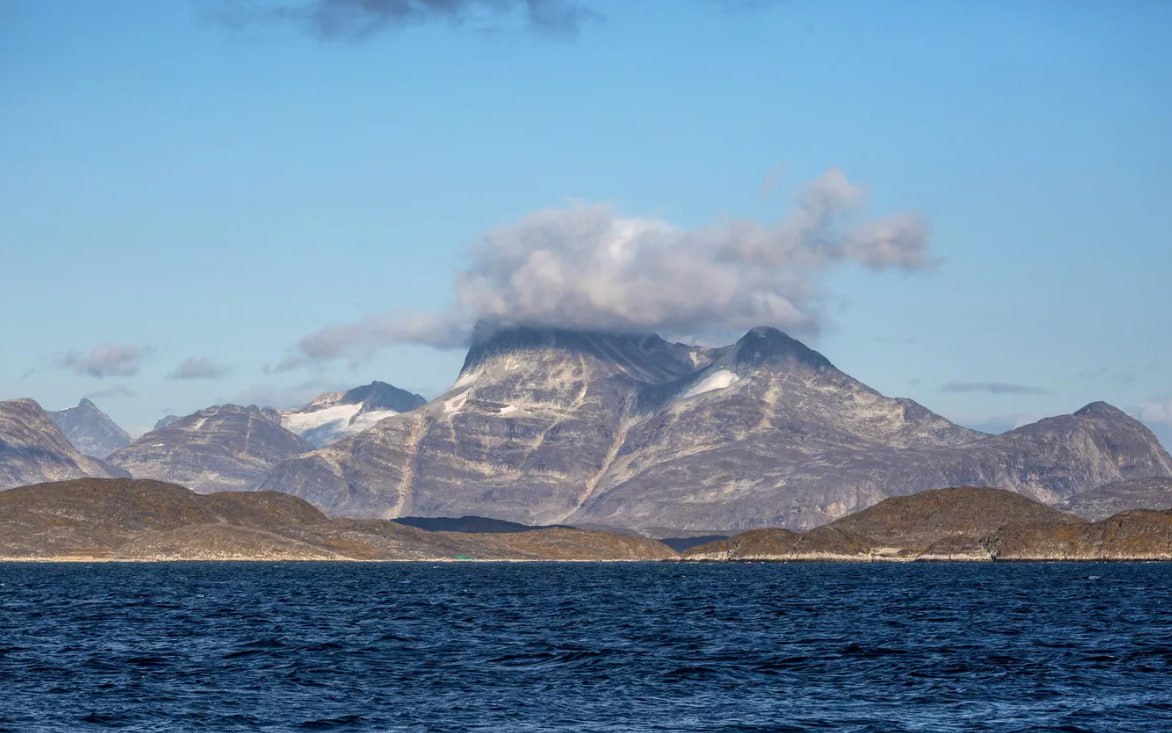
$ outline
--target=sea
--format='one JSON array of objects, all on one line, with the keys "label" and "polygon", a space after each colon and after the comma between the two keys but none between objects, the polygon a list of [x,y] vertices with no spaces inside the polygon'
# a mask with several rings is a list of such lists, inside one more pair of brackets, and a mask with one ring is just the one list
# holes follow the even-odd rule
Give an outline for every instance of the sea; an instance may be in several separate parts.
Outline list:
[{"label": "sea", "polygon": [[1172,564],[884,564],[478,563],[320,563],[0,564],[0,730],[269,731],[1094,731],[1172,731]]}]

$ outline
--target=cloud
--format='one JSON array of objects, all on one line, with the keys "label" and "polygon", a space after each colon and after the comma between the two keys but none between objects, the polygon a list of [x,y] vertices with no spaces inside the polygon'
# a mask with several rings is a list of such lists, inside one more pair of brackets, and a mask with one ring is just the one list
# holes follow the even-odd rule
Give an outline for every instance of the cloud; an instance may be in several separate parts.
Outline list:
[{"label": "cloud", "polygon": [[228,373],[228,368],[216,364],[209,359],[201,357],[189,357],[179,364],[169,376],[170,379],[185,380],[212,379],[220,378]]},{"label": "cloud", "polygon": [[292,385],[264,384],[254,384],[236,394],[230,401],[235,404],[246,405],[254,404],[259,406],[285,409],[303,406],[322,393],[347,389],[349,387],[339,382],[316,378]]},{"label": "cloud", "polygon": [[941,387],[941,391],[955,393],[979,392],[995,394],[1039,395],[1047,394],[1047,390],[1031,386],[1002,382],[991,381],[987,382],[950,382]]},{"label": "cloud", "polygon": [[379,348],[407,342],[450,348],[468,343],[474,324],[534,326],[700,338],[721,337],[759,325],[776,326],[803,336],[816,333],[821,326],[824,295],[821,274],[850,264],[874,271],[922,272],[936,264],[928,251],[928,225],[911,213],[875,219],[866,214],[866,190],[850,182],[842,172],[833,168],[809,184],[801,193],[792,212],[778,222],[732,221],[695,229],[678,228],[660,219],[621,217],[607,204],[582,204],[532,213],[513,225],[486,233],[466,269],[456,275],[454,304],[445,312],[430,314],[388,314],[324,328],[301,339],[277,369],[282,370],[328,360],[365,358]]},{"label": "cloud", "polygon": [[59,365],[69,368],[78,373],[100,378],[107,377],[128,377],[136,375],[140,370],[142,360],[148,350],[140,346],[106,343],[97,346],[86,354],[70,353],[60,360]]},{"label": "cloud", "polygon": [[1160,401],[1154,400],[1143,403],[1140,407],[1139,412],[1141,419],[1146,422],[1157,423],[1172,427],[1172,399]]},{"label": "cloud", "polygon": [[278,21],[291,22],[324,39],[357,40],[393,29],[438,22],[456,27],[467,26],[490,28],[501,22],[519,21],[527,28],[536,32],[573,35],[590,22],[601,20],[601,15],[576,0],[303,0],[281,2],[221,3],[213,15],[221,21],[236,26],[258,21]]},{"label": "cloud", "polygon": [[138,395],[125,385],[115,385],[108,388],[95,391],[89,393],[83,396],[90,399],[118,399],[133,398]]}]

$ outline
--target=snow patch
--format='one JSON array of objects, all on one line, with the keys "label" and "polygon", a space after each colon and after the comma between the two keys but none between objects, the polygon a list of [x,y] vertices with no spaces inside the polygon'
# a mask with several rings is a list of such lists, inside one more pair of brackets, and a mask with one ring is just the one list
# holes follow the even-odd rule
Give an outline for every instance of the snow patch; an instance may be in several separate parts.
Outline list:
[{"label": "snow patch", "polygon": [[741,377],[728,370],[722,369],[714,372],[703,379],[691,387],[688,391],[683,394],[682,399],[688,399],[709,392],[724,389],[739,381]]},{"label": "snow patch", "polygon": [[339,431],[345,428],[361,408],[361,404],[339,404],[314,410],[283,412],[281,418],[281,423],[283,427],[299,435],[335,423]]},{"label": "snow patch", "polygon": [[374,410],[356,415],[344,430],[345,433],[349,434],[363,431],[373,426],[384,419],[400,414],[396,410],[385,409],[383,410]]},{"label": "snow patch", "polygon": [[518,409],[516,405],[509,404],[503,407],[498,410],[498,415],[504,415],[509,414],[514,412]]}]

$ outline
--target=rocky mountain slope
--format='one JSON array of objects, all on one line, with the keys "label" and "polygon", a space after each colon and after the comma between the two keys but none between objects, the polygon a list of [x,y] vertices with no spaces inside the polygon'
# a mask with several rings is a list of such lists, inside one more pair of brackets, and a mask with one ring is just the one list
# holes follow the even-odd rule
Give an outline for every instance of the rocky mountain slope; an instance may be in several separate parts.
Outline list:
[{"label": "rocky mountain slope", "polygon": [[657,541],[642,538],[566,528],[525,528],[521,531],[474,534],[425,530],[390,521],[329,519],[305,501],[275,492],[197,494],[180,486],[149,480],[103,480],[85,479],[21,487],[0,493],[0,559],[219,560],[431,560],[474,559],[547,560],[655,560],[675,557],[675,553]]},{"label": "rocky mountain slope", "polygon": [[303,439],[282,427],[280,414],[275,410],[253,406],[221,405],[196,412],[150,432],[108,457],[110,463],[127,471],[136,478],[148,478],[178,483],[204,493],[218,491],[254,489],[277,464],[312,448]]},{"label": "rocky mountain slope", "polygon": [[1127,510],[1141,509],[1162,510],[1172,508],[1172,478],[1147,478],[1115,482],[1073,495],[1057,505],[1064,510],[1091,520],[1099,520]]},{"label": "rocky mountain slope", "polygon": [[53,421],[62,431],[71,444],[83,454],[100,458],[104,458],[131,442],[131,436],[87,398],[83,398],[75,407],[49,413]]},{"label": "rocky mountain slope", "polygon": [[124,473],[99,460],[82,454],[71,444],[46,411],[35,401],[27,399],[0,401],[0,490],[27,484],[88,476],[101,477],[119,476]]},{"label": "rocky mountain slope", "polygon": [[723,540],[688,549],[682,556],[688,560],[731,561],[774,561],[819,560],[873,561],[952,560],[982,561],[1001,560],[1172,560],[1172,511],[1130,511],[1096,522],[1088,522],[1012,492],[987,488],[963,487],[922,492],[911,496],[893,498],[824,526],[802,533],[781,529],[754,530]]},{"label": "rocky mountain slope", "polygon": [[773,328],[754,328],[732,346],[710,349],[667,343],[660,338],[517,328],[489,334],[472,347],[454,387],[423,408],[382,421],[367,431],[279,465],[262,485],[302,496],[332,514],[381,517],[481,515],[526,523],[696,530],[735,530],[766,526],[802,529],[820,525],[891,496],[954,485],[991,485],[1051,503],[1108,482],[1153,476],[1172,477],[1172,460],[1143,425],[1103,402],[994,437],[957,426],[910,400],[887,398],[835,368],[825,357]]},{"label": "rocky mountain slope", "polygon": [[346,436],[358,433],[386,418],[413,410],[426,404],[424,397],[376,380],[370,384],[341,392],[324,393],[310,403],[298,409],[283,411],[281,415],[281,423],[287,429],[299,435],[314,447],[321,447]]}]

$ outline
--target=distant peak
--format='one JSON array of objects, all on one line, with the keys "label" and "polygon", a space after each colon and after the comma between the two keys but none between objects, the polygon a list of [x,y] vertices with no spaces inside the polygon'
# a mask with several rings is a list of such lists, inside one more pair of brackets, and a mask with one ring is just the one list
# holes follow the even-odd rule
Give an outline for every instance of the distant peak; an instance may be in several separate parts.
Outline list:
[{"label": "distant peak", "polygon": [[83,397],[79,402],[77,406],[80,408],[90,408],[97,409],[97,406],[89,398]]},{"label": "distant peak", "polygon": [[1124,412],[1104,401],[1095,401],[1074,412],[1074,416],[1102,417],[1107,418],[1127,418],[1128,416]]},{"label": "distant peak", "polygon": [[765,326],[759,326],[751,329],[735,344],[733,352],[736,363],[754,365],[776,363],[787,360],[792,360],[813,368],[833,368],[831,362],[822,355],[776,328]]}]

